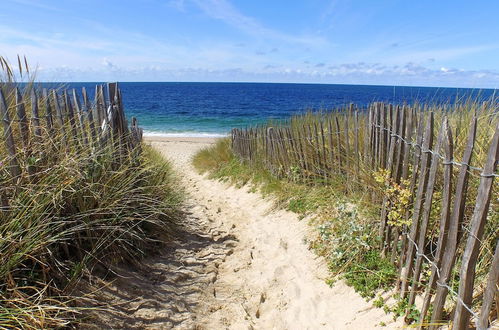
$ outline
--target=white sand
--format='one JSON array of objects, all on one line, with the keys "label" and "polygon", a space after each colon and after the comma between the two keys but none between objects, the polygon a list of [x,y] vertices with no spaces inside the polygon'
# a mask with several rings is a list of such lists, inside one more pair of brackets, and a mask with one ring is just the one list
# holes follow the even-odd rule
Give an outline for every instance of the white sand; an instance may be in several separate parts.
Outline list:
[{"label": "white sand", "polygon": [[[192,276],[202,280],[195,280],[178,287],[196,286],[197,290],[184,298],[184,306],[181,311],[183,316],[174,323],[175,315],[170,314],[168,319],[155,318],[155,309],[167,308],[174,302],[163,297],[164,303],[143,311],[139,308],[133,312],[149,320],[143,322],[142,326],[208,329],[371,329],[379,327],[381,322],[387,324],[386,328],[402,328],[402,322],[394,323],[391,316],[367,302],[341,281],[337,282],[332,288],[325,284],[327,269],[323,260],[308,250],[304,240],[310,229],[305,220],[300,221],[294,213],[280,210],[273,210],[271,201],[262,199],[258,194],[249,192],[247,188],[239,189],[207,178],[196,173],[190,163],[191,156],[201,148],[213,143],[215,139],[205,138],[147,138],[146,140],[155,148],[172,161],[190,195],[188,203],[190,207],[192,226],[213,238],[213,242],[196,249],[176,249],[175,256],[181,260],[186,270],[197,265]],[[160,282],[156,286],[168,285]],[[162,262],[170,258],[166,255]]]}]

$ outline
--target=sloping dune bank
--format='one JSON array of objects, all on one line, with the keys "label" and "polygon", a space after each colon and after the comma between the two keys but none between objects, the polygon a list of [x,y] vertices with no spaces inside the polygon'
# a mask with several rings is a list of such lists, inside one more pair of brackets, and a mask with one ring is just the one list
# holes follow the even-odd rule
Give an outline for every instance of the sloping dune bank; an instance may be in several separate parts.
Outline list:
[{"label": "sloping dune bank", "polygon": [[294,213],[273,209],[270,201],[262,199],[258,194],[249,192],[247,188],[238,189],[221,182],[210,180],[196,172],[190,164],[191,157],[200,149],[215,141],[207,138],[154,138],[146,139],[149,143],[171,161],[180,174],[189,195],[187,204],[188,224],[182,235],[161,255],[145,261],[142,269],[135,271],[124,269],[118,278],[108,289],[108,299],[120,309],[108,314],[106,323],[133,328],[260,329],[346,329],[401,328],[402,324],[369,303],[340,281],[331,288],[324,282],[328,272],[323,261],[308,250],[304,240],[310,229],[305,220],[300,221]]}]

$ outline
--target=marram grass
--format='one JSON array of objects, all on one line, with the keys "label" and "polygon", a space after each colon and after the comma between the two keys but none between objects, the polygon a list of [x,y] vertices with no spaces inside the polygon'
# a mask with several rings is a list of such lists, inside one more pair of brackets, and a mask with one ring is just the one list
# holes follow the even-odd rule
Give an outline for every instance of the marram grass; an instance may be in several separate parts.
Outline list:
[{"label": "marram grass", "polygon": [[[9,207],[3,206],[0,216],[0,328],[21,328],[30,329],[63,327],[77,323],[80,308],[84,307],[75,294],[84,275],[100,269],[105,270],[119,262],[133,262],[151,253],[173,233],[181,216],[182,194],[170,165],[156,152],[147,146],[142,145],[120,156],[120,162],[116,163],[116,150],[112,143],[105,146],[94,144],[85,145],[62,134],[60,126],[52,136],[44,129],[42,133],[43,139],[33,140],[28,150],[17,143],[17,159],[22,169],[32,166],[36,167],[36,174],[29,176],[25,170],[19,178],[12,179],[9,170],[10,159],[2,137],[0,143],[0,194]],[[0,79],[0,87],[5,95],[11,118],[15,118],[14,76],[13,71],[6,61],[0,57],[4,74]],[[35,84],[31,82],[21,86],[24,94],[28,95]],[[15,140],[20,141],[18,126],[15,121],[12,127]],[[26,103],[26,113],[31,114],[30,105]],[[4,134],[2,125],[0,129],[0,138]],[[66,125],[66,133],[71,129]]]}]

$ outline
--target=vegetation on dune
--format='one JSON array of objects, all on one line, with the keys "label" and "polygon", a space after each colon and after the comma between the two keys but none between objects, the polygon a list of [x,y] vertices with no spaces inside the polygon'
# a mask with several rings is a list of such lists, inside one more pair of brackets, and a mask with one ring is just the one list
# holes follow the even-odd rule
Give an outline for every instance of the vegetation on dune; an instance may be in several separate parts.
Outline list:
[{"label": "vegetation on dune", "polygon": [[[141,144],[117,155],[116,140],[105,144],[95,141],[85,144],[70,134],[71,124],[67,122],[62,127],[55,126],[53,132],[42,126],[41,139],[31,139],[29,145],[18,145],[16,158],[22,170],[20,175],[13,177],[10,170],[12,159],[3,140],[0,144],[0,194],[2,201],[0,220],[0,328],[49,328],[65,326],[77,319],[80,309],[85,307],[76,295],[79,282],[89,274],[98,272],[104,275],[112,265],[121,262],[133,262],[153,251],[171,235],[181,214],[180,207],[182,196],[170,165],[149,147]],[[0,84],[11,118],[16,118],[15,86],[19,87],[25,97],[38,87],[33,83],[18,85],[14,83],[12,69],[5,60],[0,58],[4,72]],[[16,120],[12,122],[11,127],[15,141],[23,140]],[[39,102],[40,119],[46,117],[45,99],[41,98]],[[26,103],[26,113],[31,114],[31,105]],[[5,128],[1,127],[0,136],[5,136]],[[91,137],[90,129],[86,127],[86,136]],[[37,169],[28,172],[29,167]],[[30,131],[32,120],[29,116]]]},{"label": "vegetation on dune", "polygon": [[[194,157],[194,165],[202,172],[209,172],[212,178],[224,180],[238,185],[251,184],[255,190],[274,196],[278,205],[303,215],[313,214],[310,224],[317,229],[315,238],[307,244],[326,259],[332,274],[331,283],[338,276],[342,277],[364,297],[373,298],[379,290],[394,288],[404,263],[399,261],[403,245],[396,233],[408,232],[411,225],[418,178],[422,174],[411,164],[415,152],[411,149],[407,176],[395,179],[391,172],[382,166],[373,166],[374,160],[369,150],[370,136],[367,114],[360,112],[356,114],[350,109],[330,112],[310,113],[294,116],[286,122],[270,122],[266,125],[245,131],[240,136],[240,145],[233,147],[230,139],[220,140],[218,144],[200,152]],[[490,145],[498,124],[497,99],[494,97],[486,102],[462,99],[453,104],[433,105],[416,105],[412,107],[422,124],[427,123],[431,112],[434,120],[433,133],[435,137],[434,150],[442,122],[446,119],[452,132],[455,162],[462,161],[473,116],[477,118],[477,128],[468,183],[460,238],[456,253],[458,257],[448,283],[453,292],[458,292],[461,259],[476,202],[481,177],[479,168],[484,167]],[[497,198],[492,197],[479,252],[475,275],[475,293],[471,305],[475,310],[479,308],[499,233],[499,212]],[[440,164],[437,170],[423,252],[432,258],[439,238],[444,186],[443,177],[444,166]],[[391,311],[397,316],[404,315],[407,322],[428,322],[432,306],[426,320],[419,320],[420,311],[405,298],[401,298],[394,306],[385,306],[385,311]],[[380,215],[385,204],[387,223],[397,239],[390,250],[383,250],[379,233]],[[414,285],[422,294],[432,274],[430,265],[424,261],[419,282]],[[455,194],[457,177],[461,166],[452,166],[451,197]],[[456,296],[448,294],[447,301],[455,303]],[[496,193],[499,183],[496,179],[491,190]],[[414,178],[416,184],[412,190],[411,185]],[[415,133],[411,140],[416,143]]]}]

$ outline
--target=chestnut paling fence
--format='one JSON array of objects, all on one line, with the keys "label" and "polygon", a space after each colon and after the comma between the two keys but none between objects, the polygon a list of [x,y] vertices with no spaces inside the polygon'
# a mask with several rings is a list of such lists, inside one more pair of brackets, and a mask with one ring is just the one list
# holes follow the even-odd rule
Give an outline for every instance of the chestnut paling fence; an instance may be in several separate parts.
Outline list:
[{"label": "chestnut paling fence", "polygon": [[[409,313],[417,295],[423,294],[420,320],[428,320],[426,326],[433,330],[446,322],[445,311],[450,311],[453,329],[466,329],[472,321],[479,329],[486,329],[499,311],[492,312],[494,301],[498,310],[499,246],[492,252],[490,246],[496,246],[499,222],[497,210],[497,192],[493,192],[499,153],[498,103],[495,99],[484,103],[466,102],[460,104],[429,107],[421,105],[397,106],[376,102],[363,109],[356,109],[353,105],[333,112],[296,116],[287,121],[246,129],[233,129],[231,135],[233,152],[250,165],[263,166],[276,176],[310,184],[326,184],[337,175],[346,176],[359,189],[375,173],[383,173],[389,185],[407,193],[410,201],[405,210],[395,210],[394,196],[372,192],[372,199],[381,201],[379,224],[380,250],[398,269],[397,289],[403,299],[407,299]],[[488,255],[490,262],[485,280],[478,285],[475,280],[479,256]],[[431,276],[422,276],[423,267],[431,268]]]},{"label": "chestnut paling fence", "polygon": [[26,84],[22,91],[16,84],[7,82],[0,85],[0,115],[2,119],[2,139],[5,145],[0,156],[4,176],[0,182],[0,195],[2,202],[2,216],[8,216],[9,200],[22,185],[36,184],[37,179],[52,165],[57,163],[61,153],[75,152],[91,150],[95,157],[99,157],[104,149],[110,148],[113,153],[113,161],[117,167],[127,157],[137,157],[140,152],[140,142],[142,138],[142,130],[138,125],[137,119],[133,118],[129,127],[125,117],[121,92],[117,83],[110,83],[106,86],[97,85],[95,89],[95,99],[91,102],[84,87],[80,96],[77,90],[36,89],[34,84]]}]

